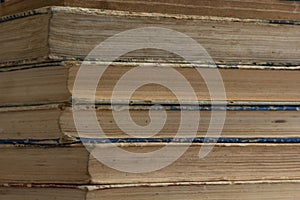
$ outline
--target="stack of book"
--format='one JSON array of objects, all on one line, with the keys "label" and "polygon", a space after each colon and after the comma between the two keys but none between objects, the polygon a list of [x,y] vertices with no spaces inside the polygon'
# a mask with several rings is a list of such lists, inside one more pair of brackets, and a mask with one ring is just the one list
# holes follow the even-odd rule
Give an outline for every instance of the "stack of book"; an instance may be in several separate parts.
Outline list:
[{"label": "stack of book", "polygon": [[[240,1],[198,0],[155,0],[151,1],[77,0],[5,0],[0,5],[0,200],[36,199],[43,200],[149,199],[296,199],[300,197],[300,155],[298,151],[300,147],[300,16],[299,1],[264,0]],[[183,41],[192,41],[207,50],[207,55],[199,58],[191,46]],[[143,70],[128,79],[122,79],[136,69]],[[146,48],[132,49],[133,44],[146,44]],[[118,51],[125,52],[114,60],[110,60]],[[132,86],[138,83],[145,83],[131,92]],[[194,60],[189,63],[179,52]],[[172,47],[176,53],[158,47]],[[112,40],[118,36],[129,41]],[[103,70],[102,77],[95,72]],[[170,68],[177,73],[168,73]],[[179,73],[184,79],[176,78]],[[106,48],[99,50],[104,43]]]}]

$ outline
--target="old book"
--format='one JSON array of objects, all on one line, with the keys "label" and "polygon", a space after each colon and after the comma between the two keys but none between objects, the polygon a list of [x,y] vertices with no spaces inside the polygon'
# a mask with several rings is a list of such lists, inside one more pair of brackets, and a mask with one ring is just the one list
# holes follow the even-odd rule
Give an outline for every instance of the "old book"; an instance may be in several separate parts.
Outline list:
[{"label": "old book", "polygon": [[1,16],[12,14],[38,8],[45,6],[74,6],[94,8],[140,12],[150,12],[176,14],[199,15],[245,18],[255,18],[279,20],[299,20],[299,1],[262,0],[260,2],[259,0],[245,1],[240,0],[236,1],[232,0],[226,2],[219,0],[199,0],[195,1],[191,0],[151,0],[153,1],[137,0],[131,1],[125,0],[121,1],[107,0],[85,0],[84,2],[79,0],[50,0],[46,1],[32,0],[5,0],[0,6],[0,10]]},{"label": "old book", "polygon": [[260,199],[270,200],[275,198],[279,199],[292,200],[300,197],[299,190],[299,182],[287,181],[269,181],[253,182],[249,181],[237,182],[222,182],[178,183],[173,184],[169,183],[163,184],[136,184],[114,185],[104,185],[100,186],[96,185],[89,186],[67,185],[13,185],[11,184],[0,186],[0,198],[3,200],[30,200],[34,199],[45,200],[50,200],[54,199],[59,200],[98,200],[103,198],[113,200],[125,199],[128,200],[143,200],[151,198],[155,200],[172,199],[176,200],[189,199],[193,200],[206,199],[216,200],[233,199],[253,200]]},{"label": "old book", "polygon": [[[79,136],[91,138],[102,138],[99,134],[98,130],[92,126],[92,121],[89,110],[80,110],[81,114],[86,116],[86,120],[80,125],[86,125],[85,135],[79,135],[74,122],[73,112],[71,107],[60,105],[45,105],[43,106],[34,106],[18,107],[0,108],[0,139],[14,140],[17,141],[20,139],[43,140],[38,142],[57,144],[58,142],[69,143],[73,143],[77,141]],[[295,106],[227,106],[226,118],[223,129],[219,137],[226,141],[245,141],[250,140],[258,142],[269,141],[282,142],[290,138],[291,141],[299,137],[299,117],[300,119],[299,107]],[[190,117],[187,124],[191,128],[185,129],[184,137],[188,138],[195,137],[206,137],[210,122],[212,130],[216,132],[218,122],[211,121],[211,107],[205,106],[195,109],[186,105],[181,108],[178,106],[165,106],[167,117],[165,124],[160,130],[145,128],[142,131],[131,126],[129,121],[124,120],[124,116],[121,120],[130,126],[130,131],[126,128],[118,126],[120,119],[113,115],[112,109],[118,112],[122,112],[129,109],[132,118],[135,123],[141,126],[147,126],[152,120],[156,121],[161,119],[162,114],[160,110],[152,111],[158,113],[150,118],[149,113],[151,106],[132,106],[128,107],[124,106],[108,106],[102,105],[98,107],[96,112],[98,121],[107,138],[134,138],[128,132],[134,134],[143,134],[140,136],[156,134],[150,138],[173,138],[177,134],[181,120],[181,110],[193,113],[200,114],[200,121],[196,123],[196,129],[197,135],[194,135],[195,120]],[[215,111],[217,116],[221,117],[224,111]]]},{"label": "old book", "polygon": [[[91,86],[91,81],[95,83],[94,70],[88,70],[80,76],[83,81],[82,88],[76,95],[72,93],[78,70],[80,66],[81,62],[69,62],[65,63],[49,63],[45,65],[28,66],[24,66],[20,68],[2,68],[0,74],[0,105],[3,106],[40,104],[52,102],[69,102],[73,94],[73,99],[86,99],[93,98],[87,92],[92,91]],[[245,105],[253,104],[255,105],[260,102],[266,102],[270,105],[280,101],[289,104],[298,104],[300,97],[299,89],[300,87],[300,70],[272,70],[242,69],[219,69],[201,68],[202,72],[220,73],[222,78],[219,80],[214,76],[207,78],[214,84],[219,84],[222,88],[210,92],[216,95],[215,100],[226,100],[234,103],[241,102]],[[121,102],[130,99],[133,104],[178,104],[177,92],[181,94],[181,102],[191,102],[210,103],[211,99],[208,89],[208,85],[197,70],[192,67],[185,67],[168,65],[161,67],[157,64],[153,64],[148,67],[151,73],[144,73],[144,75],[134,77],[124,85],[129,88],[113,96],[113,99]],[[95,98],[97,103],[111,103],[112,95],[119,80],[127,72],[136,68],[138,64],[127,63],[125,64],[115,64],[110,66],[103,74],[98,85]],[[168,82],[173,85],[171,90],[165,86],[151,83],[142,86],[135,91],[131,97],[127,97],[129,90],[138,78],[154,78],[153,75],[163,81],[168,77],[173,78]],[[171,68],[184,76],[194,92],[187,92],[189,88],[182,85],[182,81],[171,76],[165,73],[166,68]],[[101,69],[102,64],[97,64],[95,70]],[[224,93],[224,89],[226,93],[226,99]]]},{"label": "old book", "polygon": [[[296,144],[265,144],[245,143],[219,144],[215,145],[212,151],[203,159],[199,159],[199,151],[203,144],[199,143],[195,143],[189,147],[187,151],[177,160],[164,168],[153,172],[145,173],[132,173],[119,171],[111,168],[96,159],[92,156],[102,153],[103,159],[113,159],[116,165],[121,164],[121,166],[130,166],[132,170],[141,170],[146,166],[156,164],[158,165],[167,163],[173,159],[173,154],[166,154],[151,159],[142,161],[138,158],[124,159],[113,154],[115,150],[116,146],[100,144],[90,141],[87,145],[93,145],[94,150],[91,149],[91,155],[82,145],[65,147],[67,146],[55,147],[44,144],[44,149],[41,145],[11,146],[1,145],[0,164],[0,183],[41,183],[74,184],[110,184],[161,183],[192,182],[229,181],[244,181],[275,180],[288,181],[299,180],[300,176],[299,166],[300,158],[298,151],[300,145]],[[174,153],[187,147],[181,140],[181,143],[136,143],[116,144],[117,148],[121,148],[134,154],[147,153],[155,151],[167,145],[167,148]]]},{"label": "old book", "polygon": [[[159,27],[178,31],[192,38],[206,49],[216,63],[232,65],[237,64],[288,66],[295,66],[300,65],[299,50],[300,41],[299,37],[300,26],[288,24],[281,22],[276,23],[260,20],[250,20],[206,17],[198,16],[176,15],[145,13],[134,13],[122,11],[114,11],[94,9],[63,7],[49,7],[30,11],[14,15],[2,17],[0,25],[0,41],[1,45],[0,54],[0,65],[3,66],[61,60],[84,59],[90,51],[106,39],[119,33],[130,29],[150,27]],[[134,51],[123,56],[118,60],[142,62],[150,61],[173,62],[182,62],[182,58],[174,54],[151,49]],[[128,45],[122,46],[123,43],[113,43],[106,52],[108,56],[117,49],[126,49]],[[170,36],[165,34],[157,34],[156,38],[161,38],[160,44],[169,42]],[[182,49],[192,47],[181,40],[186,37],[181,36],[176,39]],[[192,48],[185,51],[197,61],[204,62],[196,55]],[[128,40],[135,41],[137,37],[133,37]],[[140,38],[144,41],[152,41],[146,38]],[[107,61],[108,57],[99,61]]]}]

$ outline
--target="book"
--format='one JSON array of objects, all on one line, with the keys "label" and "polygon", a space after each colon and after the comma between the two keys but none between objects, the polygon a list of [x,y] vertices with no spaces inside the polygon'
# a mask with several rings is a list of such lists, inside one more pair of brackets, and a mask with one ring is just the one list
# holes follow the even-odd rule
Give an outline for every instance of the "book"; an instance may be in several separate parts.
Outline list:
[{"label": "book", "polygon": [[299,182],[285,181],[269,181],[253,182],[249,181],[237,182],[227,182],[210,182],[190,183],[192,182],[171,184],[172,183],[160,184],[135,184],[113,185],[93,185],[89,186],[67,185],[18,185],[8,184],[0,187],[0,197],[4,200],[9,200],[13,199],[18,200],[30,200],[36,198],[44,200],[49,200],[53,199],[60,200],[96,200],[104,198],[113,200],[124,199],[137,200],[150,198],[156,200],[167,199],[171,198],[175,200],[189,199],[194,200],[206,198],[214,200],[229,199],[241,199],[248,200],[261,199],[261,198],[269,200],[274,199],[274,196],[279,199],[284,199],[291,200],[299,197]]},{"label": "book", "polygon": [[262,0],[242,1],[243,0],[235,1],[231,0],[226,2],[219,0],[199,0],[195,1],[191,0],[153,0],[149,2],[141,0],[130,1],[126,0],[121,1],[105,0],[85,0],[84,2],[77,0],[52,0],[48,1],[30,0],[5,0],[0,6],[0,12],[2,16],[34,9],[46,6],[71,6],[95,8],[103,9],[116,10],[135,12],[160,13],[195,15],[220,16],[221,17],[250,18],[256,18],[278,20],[299,20],[299,1]]},{"label": "book", "polygon": [[[89,99],[94,98],[86,92],[91,91],[90,82],[96,80],[90,78],[94,75],[94,70],[87,70],[84,74],[80,76],[83,81],[82,85],[83,89],[75,94],[73,89],[77,74],[82,62],[62,62],[58,63],[50,63],[35,65],[33,66],[29,65],[18,67],[2,68],[0,74],[0,92],[1,96],[0,101],[0,106],[27,105],[62,102],[70,102],[72,97],[75,99]],[[300,98],[299,87],[300,89],[300,71],[286,68],[285,70],[273,70],[266,68],[264,70],[254,69],[243,69],[201,68],[202,72],[220,73],[221,79],[217,80],[214,76],[207,79],[220,85],[224,84],[224,90],[220,90],[210,91],[215,93],[216,96],[214,100],[227,101],[228,104],[255,105],[265,103],[269,105],[275,105],[279,102],[285,102],[291,105],[297,105]],[[150,83],[136,90],[131,97],[126,96],[128,89],[122,93],[118,93],[113,97],[114,103],[124,103],[129,98],[131,104],[135,104],[139,105],[144,104],[152,105],[157,104],[177,105],[181,102],[188,104],[211,104],[212,99],[207,83],[196,69],[191,66],[185,67],[168,64],[161,66],[158,64],[151,64],[148,69],[162,80],[167,80],[165,69],[172,69],[183,75],[191,86],[193,92],[187,92],[190,87],[184,87],[181,80],[174,78],[168,82],[174,85],[173,91],[163,85],[158,85],[154,83]],[[95,98],[97,104],[110,104],[112,99],[112,95],[119,80],[123,75],[139,66],[139,64],[124,63],[126,64],[113,64],[109,66],[103,74],[98,85]],[[84,64],[83,68],[89,66],[93,67],[97,70],[106,65],[100,63],[95,65],[88,65]],[[126,83],[129,89],[137,77]],[[179,100],[176,92],[182,94]],[[223,93],[225,89],[226,95],[226,100]],[[148,77],[149,73],[143,75]]]},{"label": "book", "polygon": [[[0,139],[18,141],[19,139],[38,140],[42,143],[56,144],[59,142],[66,144],[71,144],[77,141],[80,136],[76,128],[73,114],[73,108],[67,105],[59,104],[49,104],[38,106],[6,107],[0,108]],[[227,106],[226,117],[223,129],[219,137],[229,141],[236,139],[236,141],[250,140],[258,142],[275,140],[280,143],[280,139],[285,140],[288,138],[298,138],[300,129],[299,124],[300,115],[298,106]],[[217,131],[217,122],[211,120],[211,106],[201,106],[197,109],[192,106],[171,106],[164,106],[167,116],[166,124],[156,133],[154,129],[150,129],[145,128],[143,132],[138,129],[131,127],[130,131],[142,135],[156,134],[150,137],[155,139],[162,138],[174,138],[178,132],[181,121],[181,111],[196,113],[200,115],[200,120],[197,124],[196,130],[197,134],[194,134],[194,119],[190,118],[186,120],[190,128],[185,129],[184,137],[189,138],[197,137],[200,138],[206,137],[210,125],[213,131]],[[135,137],[128,135],[127,130],[117,125],[120,120],[113,115],[112,110],[121,112],[129,110],[132,118],[137,125],[144,126],[149,124],[151,120],[158,121],[162,114],[160,110],[151,110],[159,115],[153,115],[151,119],[148,112],[152,109],[150,105],[122,106],[98,105],[96,109],[97,120],[107,138],[116,139],[127,139]],[[81,136],[91,138],[104,138],[100,136],[98,130],[92,126],[92,121],[89,116],[90,110],[83,109],[76,111],[88,116],[86,121],[80,123],[85,123],[85,134]],[[217,116],[222,116],[223,111],[215,111]],[[129,126],[131,122],[122,118],[123,122]]]},{"label": "book", "polygon": [[[300,157],[298,152],[299,144],[275,144],[235,143],[220,143],[216,144],[211,152],[203,159],[199,159],[199,151],[202,146],[211,144],[194,143],[189,147],[183,141],[176,143],[116,143],[109,145],[101,144],[96,141],[89,140],[84,144],[95,148],[90,152],[80,144],[76,144],[69,146],[58,146],[31,144],[23,145],[13,144],[1,145],[0,164],[0,183],[32,183],[41,184],[45,183],[60,184],[120,184],[153,183],[199,182],[222,181],[250,181],[269,180],[288,181],[299,180],[300,173],[299,168]],[[150,160],[135,160],[134,158],[123,160],[122,155],[114,155],[115,147],[119,148],[131,153],[136,154],[151,152],[156,151],[168,145],[168,149],[174,153],[184,148],[188,147],[187,151],[177,160],[171,164],[161,169],[152,172],[144,173],[130,173],[125,171],[118,171],[117,169],[98,161],[94,156],[98,153],[105,157],[102,159],[113,159],[116,167],[127,165],[133,167],[129,170],[143,170],[145,166],[155,164],[159,165],[168,163],[168,161],[173,160],[173,154],[163,154]]]},{"label": "book", "polygon": [[[83,60],[95,47],[108,38],[122,32],[132,29],[150,27],[159,27],[180,32],[190,37],[205,48],[216,64],[235,65],[241,64],[246,65],[289,66],[300,66],[299,34],[300,26],[259,20],[238,20],[223,18],[214,18],[198,16],[194,17],[178,15],[171,16],[163,14],[141,13],[133,13],[122,11],[114,11],[94,9],[63,7],[48,7],[0,18],[0,41],[1,45],[0,54],[0,66],[4,66],[67,60]],[[182,58],[177,55],[160,50],[151,49],[147,50],[134,51],[123,56],[118,60],[128,62],[162,62],[183,63]],[[107,49],[107,55],[111,55],[113,50],[127,48],[116,42],[111,48]],[[158,34],[156,38],[160,38],[160,44],[166,42],[168,45],[169,35]],[[197,57],[192,47],[187,53],[201,63],[201,57]],[[186,43],[181,43],[180,47],[187,48],[192,46],[182,46]],[[107,61],[108,57],[98,61]],[[182,36],[178,40],[186,38]]]}]

